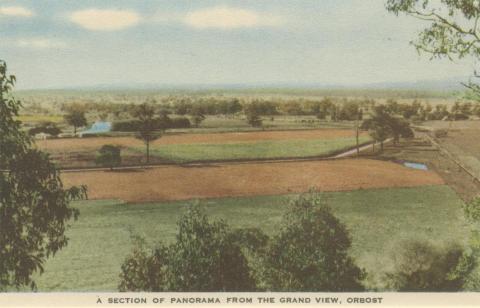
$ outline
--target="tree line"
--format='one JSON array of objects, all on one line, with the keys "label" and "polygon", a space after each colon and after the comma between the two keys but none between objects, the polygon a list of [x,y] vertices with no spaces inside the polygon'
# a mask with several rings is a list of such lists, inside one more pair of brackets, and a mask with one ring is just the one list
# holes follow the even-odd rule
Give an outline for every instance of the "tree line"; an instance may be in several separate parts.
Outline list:
[{"label": "tree line", "polygon": [[292,199],[273,236],[268,236],[258,228],[234,229],[222,220],[211,219],[199,205],[190,206],[177,223],[178,229],[175,240],[171,245],[159,244],[153,248],[148,248],[141,237],[134,236],[134,247],[121,266],[120,282],[118,287],[120,291],[137,291],[160,292],[165,291],[196,292],[226,291],[230,292],[259,291],[298,292],[348,292],[388,290],[393,291],[457,291],[478,286],[477,259],[471,251],[457,244],[438,246],[428,242],[415,240],[399,242],[392,257],[392,268],[381,274],[379,285],[368,284],[369,274],[357,265],[351,254],[352,240],[346,227],[333,213],[320,193],[310,192]]}]

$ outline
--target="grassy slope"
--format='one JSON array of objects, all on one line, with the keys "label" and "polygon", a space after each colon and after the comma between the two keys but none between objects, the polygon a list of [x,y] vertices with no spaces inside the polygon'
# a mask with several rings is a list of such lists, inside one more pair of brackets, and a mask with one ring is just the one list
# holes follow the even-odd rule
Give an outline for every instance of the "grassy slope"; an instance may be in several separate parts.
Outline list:
[{"label": "grassy slope", "polygon": [[[69,232],[70,244],[46,264],[45,272],[38,280],[39,290],[45,291],[60,290],[115,290],[122,261],[131,249],[130,231],[145,236],[150,245],[159,240],[167,242],[173,240],[176,232],[176,220],[189,202],[173,202],[157,204],[124,204],[114,201],[86,201],[76,204],[81,211],[80,221],[75,222]],[[359,190],[357,191],[325,194],[338,217],[349,227],[353,238],[353,253],[359,263],[371,272],[378,273],[388,264],[391,248],[398,240],[412,238],[428,238],[441,241],[463,240],[468,234],[462,218],[461,203],[452,190],[445,185],[404,189]],[[210,215],[227,220],[234,227],[260,227],[270,234],[274,232],[287,203],[289,196],[262,196],[258,197],[214,199],[202,201]]]},{"label": "grassy slope", "polygon": [[[151,154],[161,157],[168,160],[179,162],[209,160],[217,160],[240,159],[296,157],[304,157],[326,155],[355,145],[355,138],[336,138],[338,139],[302,140],[268,141],[264,141],[252,143],[209,144],[181,144],[163,145],[151,150]],[[371,138],[363,136],[359,138],[361,143],[367,142]],[[139,148],[135,150],[143,152],[144,148]]]}]

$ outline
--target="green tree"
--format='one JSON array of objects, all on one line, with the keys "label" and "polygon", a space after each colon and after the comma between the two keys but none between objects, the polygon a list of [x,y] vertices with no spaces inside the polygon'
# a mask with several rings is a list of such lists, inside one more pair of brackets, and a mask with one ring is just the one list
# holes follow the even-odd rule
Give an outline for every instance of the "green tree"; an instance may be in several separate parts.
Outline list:
[{"label": "green tree", "polygon": [[95,161],[98,165],[110,168],[111,171],[115,167],[117,167],[121,165],[121,149],[119,146],[111,145],[103,145],[98,152]]},{"label": "green tree", "polygon": [[232,238],[232,232],[223,221],[210,221],[202,210],[197,205],[189,208],[187,212],[178,223],[179,231],[176,238],[176,242],[170,249],[171,256],[169,265],[171,270],[170,275],[171,290],[187,292],[192,291],[201,291],[205,292],[212,291],[255,291],[255,283],[251,276],[247,261],[239,245]]},{"label": "green tree", "polygon": [[332,214],[331,210],[323,201],[320,195],[312,193],[302,195],[292,201],[289,209],[284,216],[279,229],[279,234],[274,236],[265,257],[265,279],[268,289],[272,291],[313,291],[333,292],[352,291],[359,291],[364,290],[361,282],[364,278],[364,272],[357,266],[349,255],[351,241],[345,226]]},{"label": "green tree", "polygon": [[195,105],[191,108],[190,115],[195,127],[199,127],[200,123],[204,120],[205,120],[205,116],[201,106]]},{"label": "green tree", "polygon": [[85,112],[81,110],[72,109],[69,113],[64,116],[65,121],[70,125],[74,127],[74,133],[75,135],[78,127],[82,127],[87,125],[87,121],[85,117]]},{"label": "green tree", "polygon": [[167,279],[168,261],[168,249],[161,245],[150,253],[147,251],[144,239],[137,236],[133,238],[134,242],[134,247],[132,252],[125,260],[121,267],[120,282],[118,289],[123,292],[156,292],[169,291],[169,287]]},{"label": "green tree", "polygon": [[[478,24],[480,16],[480,7],[477,0],[388,0],[386,6],[387,10],[397,15],[401,13],[409,15],[424,21],[429,24],[423,31],[419,33],[417,39],[411,42],[419,52],[423,52],[429,54],[434,58],[461,59],[467,57],[471,57],[476,60],[480,59],[480,36]],[[471,89],[476,95],[480,94],[480,85],[470,80],[465,86]],[[478,79],[480,76],[475,70],[474,75]]]},{"label": "green tree", "polygon": [[141,140],[145,143],[146,149],[146,163],[149,164],[150,158],[150,143],[160,138],[161,136],[161,132],[157,130],[157,124],[154,117],[155,115],[155,110],[153,106],[146,103],[144,103],[134,108],[133,112],[133,116],[137,118],[139,122],[138,130],[135,136],[136,138]]},{"label": "green tree", "polygon": [[50,161],[48,155],[34,148],[31,139],[21,128],[21,122],[15,119],[18,115],[21,104],[11,95],[16,77],[7,75],[7,67],[5,62],[0,61],[0,291],[13,286],[17,288],[24,286],[36,287],[32,277],[35,272],[42,273],[44,264],[47,258],[53,255],[67,245],[68,239],[65,233],[68,221],[72,218],[77,218],[79,214],[78,210],[69,206],[70,201],[81,198],[85,196],[85,187],[72,187],[67,190],[63,187],[59,172]]},{"label": "green tree", "polygon": [[373,114],[370,118],[363,121],[361,128],[368,130],[370,135],[376,142],[380,142],[382,152],[384,145],[384,141],[391,137],[393,138],[394,144],[397,144],[401,137],[404,138],[410,138],[414,135],[412,130],[410,127],[410,123],[403,119],[399,118],[393,116],[388,112],[389,108],[383,105],[379,105],[374,108]]},{"label": "green tree", "polygon": [[246,106],[244,110],[246,117],[247,123],[253,127],[261,127],[262,125],[262,118],[260,117],[260,113],[256,105],[255,104],[251,104]]},{"label": "green tree", "polygon": [[176,237],[176,242],[167,247],[160,244],[150,255],[142,245],[136,245],[131,255],[127,258],[122,266],[121,281],[119,287],[120,291],[166,291],[189,292],[194,291],[198,292],[221,291],[255,291],[255,282],[251,276],[247,260],[235,236],[225,223],[221,221],[210,221],[202,210],[197,206],[191,206],[178,222],[179,231]]},{"label": "green tree", "polygon": [[398,291],[417,291],[428,292],[437,291],[450,292],[462,290],[467,278],[474,268],[475,264],[474,257],[470,254],[465,252],[461,246],[455,245],[451,245],[447,247],[437,247],[427,242],[417,241],[408,241],[400,245],[395,251],[393,255],[393,263],[394,269],[385,275],[387,289]]}]

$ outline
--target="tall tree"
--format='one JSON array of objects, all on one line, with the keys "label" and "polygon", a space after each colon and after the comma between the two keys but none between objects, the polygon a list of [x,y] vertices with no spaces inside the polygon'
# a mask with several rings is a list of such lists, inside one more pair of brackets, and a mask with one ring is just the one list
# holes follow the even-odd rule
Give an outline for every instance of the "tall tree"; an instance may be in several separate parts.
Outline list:
[{"label": "tall tree", "polygon": [[262,125],[262,119],[260,116],[259,108],[257,104],[251,103],[244,108],[244,110],[246,117],[247,123],[251,125],[253,127],[261,127]]},{"label": "tall tree", "polygon": [[82,110],[72,109],[74,110],[69,111],[69,113],[64,116],[65,119],[68,124],[74,127],[74,134],[76,135],[77,128],[80,127],[85,126],[87,125],[87,121],[85,116],[85,112]]},{"label": "tall tree", "polygon": [[402,119],[396,117],[390,114],[387,107],[383,105],[380,105],[375,107],[371,118],[364,120],[361,126],[362,129],[367,129],[373,139],[381,144],[381,149],[383,152],[384,143],[389,137],[393,138],[394,144],[397,144],[401,137],[406,138],[410,138],[414,135],[412,130],[410,127],[410,123]]},{"label": "tall tree", "polygon": [[147,103],[143,103],[135,108],[133,112],[133,116],[139,120],[139,125],[138,130],[135,136],[136,138],[141,140],[145,143],[146,147],[146,163],[149,164],[150,158],[150,143],[155,140],[161,137],[161,132],[157,130],[157,127],[154,116],[155,116],[155,110],[153,106]]},{"label": "tall tree", "polygon": [[333,215],[331,210],[323,201],[320,195],[312,193],[302,195],[292,201],[289,209],[283,218],[279,232],[272,240],[265,258],[265,277],[267,288],[273,291],[318,291],[329,292],[360,291],[364,289],[361,283],[365,273],[355,265],[354,261],[349,255],[351,241],[345,226]]},{"label": "tall tree", "polygon": [[[480,59],[480,6],[477,0],[388,0],[386,6],[387,10],[397,15],[403,13],[425,21],[429,25],[418,35],[417,39],[411,42],[419,52],[423,52],[429,54],[434,58],[461,59],[467,57],[471,57],[477,60]],[[471,80],[464,85],[480,96],[480,85]],[[474,78],[480,78],[480,75],[474,70]]]},{"label": "tall tree", "polygon": [[5,62],[0,61],[0,290],[12,287],[30,286],[35,289],[35,283],[32,278],[32,274],[36,272],[42,273],[45,260],[67,245],[68,239],[65,234],[67,223],[71,218],[77,218],[79,214],[78,210],[68,206],[71,201],[85,196],[85,187],[72,187],[68,189],[64,188],[58,171],[50,161],[48,155],[32,147],[32,139],[21,129],[21,122],[15,119],[19,112],[21,105],[11,94],[15,81],[15,76],[7,76],[7,67]]},{"label": "tall tree", "polygon": [[191,108],[190,114],[192,121],[194,124],[194,126],[198,128],[200,124],[204,119],[205,121],[205,117],[202,106],[200,106],[197,104]]}]

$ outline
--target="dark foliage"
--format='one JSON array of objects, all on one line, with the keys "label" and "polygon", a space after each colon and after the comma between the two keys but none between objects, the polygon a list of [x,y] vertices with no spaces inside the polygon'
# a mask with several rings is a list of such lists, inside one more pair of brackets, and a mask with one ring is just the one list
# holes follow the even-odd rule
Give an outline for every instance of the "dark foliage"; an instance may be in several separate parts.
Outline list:
[{"label": "dark foliage", "polygon": [[33,136],[40,133],[44,133],[49,134],[53,136],[58,136],[61,132],[61,131],[57,126],[55,123],[49,122],[43,122],[28,131],[29,135]]},{"label": "dark foliage", "polygon": [[475,266],[475,261],[473,257],[465,252],[463,248],[457,245],[452,245],[448,247],[436,247],[426,242],[414,241],[402,243],[393,257],[394,265],[394,270],[386,274],[385,277],[387,288],[398,291],[445,292],[452,292],[462,290],[468,276]]},{"label": "dark foliage", "polygon": [[232,292],[239,291],[252,291],[256,289],[255,282],[251,276],[247,260],[240,246],[232,237],[232,232],[223,221],[209,221],[206,215],[196,206],[192,206],[178,223],[179,231],[176,237],[176,242],[167,248],[161,245],[150,254],[136,247],[134,251],[126,260],[122,266],[121,282],[119,287],[120,291],[161,291],[194,292],[228,291]]},{"label": "dark foliage", "polygon": [[265,270],[264,277],[268,289],[274,291],[309,291],[313,292],[320,291],[326,292],[359,291],[364,290],[361,282],[364,278],[364,272],[354,264],[353,260],[348,254],[351,244],[351,240],[345,227],[331,212],[330,208],[323,203],[321,197],[316,194],[305,194],[292,201],[290,208],[284,216],[279,232],[273,239],[265,256],[264,265]]},{"label": "dark foliage", "polygon": [[67,245],[68,239],[65,234],[67,223],[71,218],[77,218],[79,211],[69,206],[70,201],[85,197],[85,187],[72,187],[68,189],[64,188],[58,171],[50,161],[48,155],[33,148],[31,138],[21,130],[21,123],[15,119],[20,109],[20,103],[15,100],[11,94],[15,80],[15,76],[8,76],[5,62],[1,61],[0,66],[0,239],[0,291],[9,287],[16,287],[29,286],[35,289],[35,283],[32,279],[32,275],[37,272],[42,273],[44,264],[47,258],[53,255]]},{"label": "dark foliage", "polygon": [[111,145],[105,145],[100,148],[100,149],[97,154],[95,161],[98,165],[112,169],[116,167],[121,165],[121,149],[119,146]]}]

